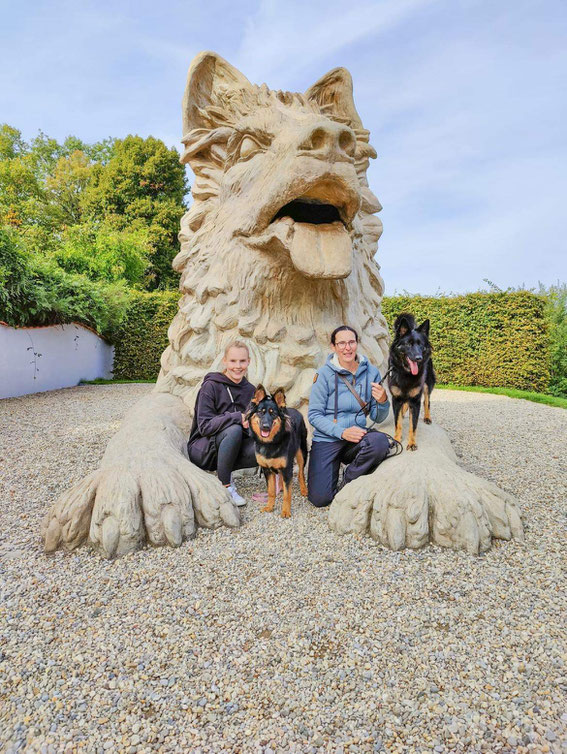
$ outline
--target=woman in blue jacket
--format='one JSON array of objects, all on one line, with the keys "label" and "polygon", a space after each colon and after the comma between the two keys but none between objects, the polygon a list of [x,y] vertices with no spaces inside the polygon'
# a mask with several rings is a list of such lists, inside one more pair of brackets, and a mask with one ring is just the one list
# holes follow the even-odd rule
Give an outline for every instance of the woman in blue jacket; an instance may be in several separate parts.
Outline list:
[{"label": "woman in blue jacket", "polygon": [[310,397],[308,418],[315,430],[309,458],[308,498],[315,507],[328,506],[336,494],[340,464],[347,464],[344,476],[345,484],[362,475],[372,473],[387,456],[389,451],[389,441],[386,435],[378,431],[366,429],[366,417],[356,397],[344,382],[348,381],[370,410],[369,417],[378,423],[385,420],[389,412],[389,401],[385,390],[379,383],[381,376],[379,370],[363,356],[357,357],[358,335],[354,329],[344,325],[337,328],[331,335],[331,347],[333,352],[316,375]]}]

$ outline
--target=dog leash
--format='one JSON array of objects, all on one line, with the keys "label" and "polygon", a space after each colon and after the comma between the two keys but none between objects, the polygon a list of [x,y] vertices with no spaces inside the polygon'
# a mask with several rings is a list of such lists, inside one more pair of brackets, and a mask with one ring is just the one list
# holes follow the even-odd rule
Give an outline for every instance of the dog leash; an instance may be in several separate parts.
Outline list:
[{"label": "dog leash", "polygon": [[393,367],[390,367],[385,374],[380,380],[377,384],[382,385],[382,384],[388,375],[393,371]]},{"label": "dog leash", "polygon": [[[388,438],[390,450],[396,451],[389,453],[385,460],[388,458],[395,457],[403,452],[403,448],[402,444],[393,437],[387,433],[382,430],[378,429],[374,431],[378,431],[385,435]],[[375,419],[370,419],[371,423],[370,427],[366,428],[369,430],[374,430],[374,428],[378,423]],[[371,406],[373,398],[371,398],[369,402],[364,406],[368,406],[371,410]],[[362,407],[355,416],[355,421],[362,411]],[[365,413],[365,417],[368,418]]]},{"label": "dog leash", "polygon": [[[390,450],[396,450],[392,453],[389,453],[385,460],[388,458],[395,457],[403,452],[403,448],[402,444],[389,434],[380,430],[375,431],[379,431],[387,437],[389,441]],[[355,422],[362,411],[367,421],[371,414],[372,401],[376,399],[371,397],[369,401],[363,405],[355,415]],[[377,384],[381,385],[389,374],[393,371],[393,367],[390,367],[385,374],[379,381]],[[371,430],[379,423],[370,417],[371,424],[368,429]]]}]

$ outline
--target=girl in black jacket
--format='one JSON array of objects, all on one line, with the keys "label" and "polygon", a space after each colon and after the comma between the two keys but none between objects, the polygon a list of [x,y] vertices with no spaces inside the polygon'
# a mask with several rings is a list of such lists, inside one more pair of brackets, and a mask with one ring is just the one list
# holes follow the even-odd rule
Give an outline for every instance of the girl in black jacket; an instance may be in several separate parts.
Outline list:
[{"label": "girl in black jacket", "polygon": [[249,433],[244,413],[255,391],[255,387],[246,379],[245,374],[250,362],[248,347],[242,341],[234,341],[226,347],[223,358],[224,371],[206,374],[196,400],[194,415],[188,446],[189,459],[201,468],[208,471],[216,470],[220,481],[229,491],[236,505],[243,505],[247,502],[240,496],[231,480],[231,472],[235,469],[257,467],[253,440]]}]

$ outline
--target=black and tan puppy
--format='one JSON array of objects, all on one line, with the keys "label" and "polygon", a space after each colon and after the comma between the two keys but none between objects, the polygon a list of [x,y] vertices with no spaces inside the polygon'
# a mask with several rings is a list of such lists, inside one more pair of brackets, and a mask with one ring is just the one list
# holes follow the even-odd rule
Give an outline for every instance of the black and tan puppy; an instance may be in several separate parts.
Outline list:
[{"label": "black and tan puppy", "polygon": [[279,472],[283,480],[283,502],[281,516],[287,518],[291,516],[291,500],[293,469],[294,460],[297,461],[301,494],[306,497],[307,491],[304,473],[304,469],[307,458],[307,432],[304,420],[299,411],[286,407],[284,388],[278,388],[272,396],[260,385],[256,390],[247,412],[250,429],[254,437],[257,463],[263,468],[268,488],[268,502],[263,511],[270,512],[274,510],[276,493],[276,476]]},{"label": "black and tan puppy", "polygon": [[394,324],[394,338],[390,346],[389,361],[389,376],[388,381],[392,399],[395,424],[395,440],[401,443],[402,433],[402,419],[409,407],[410,414],[410,426],[407,449],[413,451],[417,450],[416,435],[422,394],[424,398],[424,422],[431,424],[430,398],[436,379],[431,356],[432,349],[429,340],[430,324],[428,318],[417,328],[414,317],[410,314],[404,313],[397,317]]}]

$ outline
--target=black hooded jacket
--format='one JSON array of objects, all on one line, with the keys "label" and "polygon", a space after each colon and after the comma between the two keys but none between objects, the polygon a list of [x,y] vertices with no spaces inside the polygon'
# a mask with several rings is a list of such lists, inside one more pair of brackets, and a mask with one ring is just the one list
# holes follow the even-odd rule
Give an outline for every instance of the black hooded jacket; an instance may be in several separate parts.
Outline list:
[{"label": "black hooded jacket", "polygon": [[213,439],[216,434],[234,424],[241,424],[241,417],[247,408],[255,392],[255,388],[244,376],[240,383],[236,383],[220,372],[212,372],[205,375],[202,385],[197,396],[188,447],[190,459],[202,468],[209,470],[216,468],[216,447]]}]

